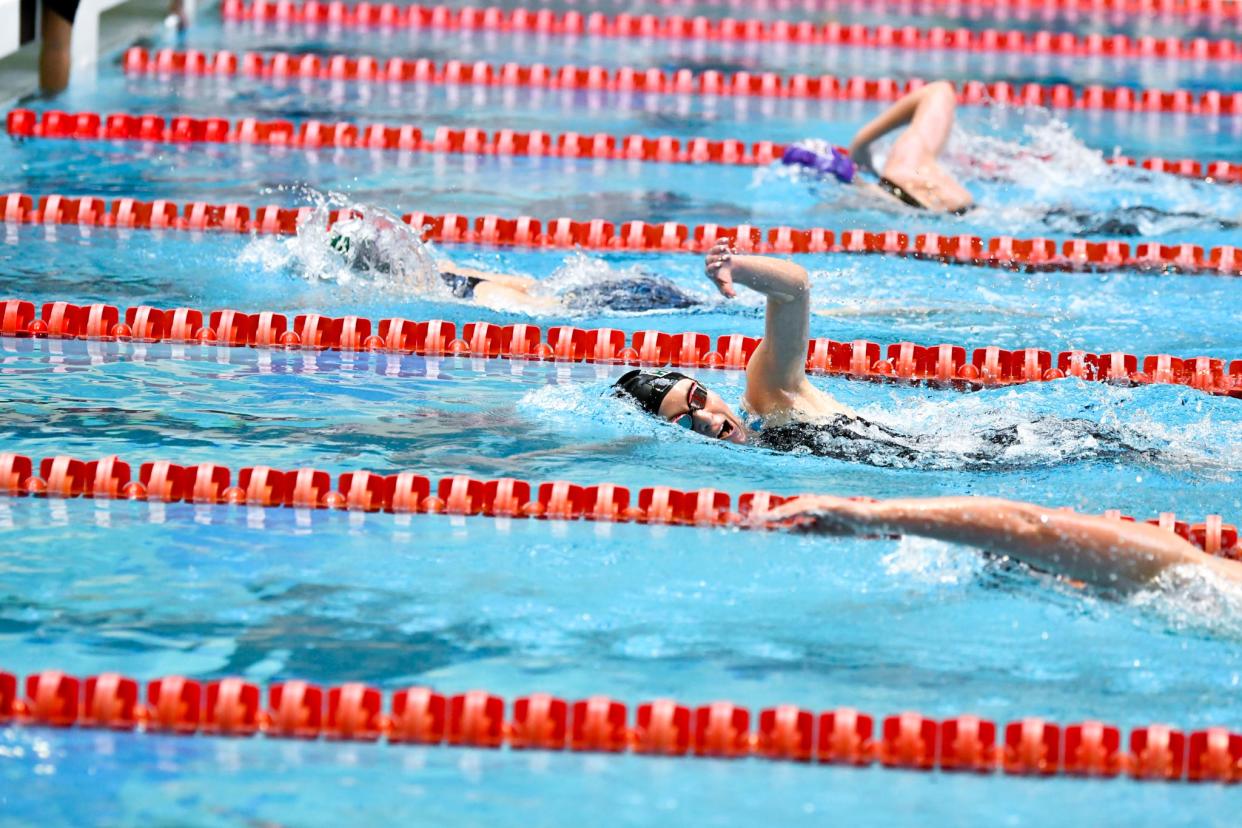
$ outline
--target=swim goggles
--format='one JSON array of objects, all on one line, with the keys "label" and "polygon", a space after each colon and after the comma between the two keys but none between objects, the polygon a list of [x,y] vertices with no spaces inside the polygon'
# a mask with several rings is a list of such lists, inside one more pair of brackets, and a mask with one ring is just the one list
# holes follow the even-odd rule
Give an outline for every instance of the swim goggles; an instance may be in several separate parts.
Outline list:
[{"label": "swim goggles", "polygon": [[696,381],[691,379],[691,384],[687,392],[687,411],[669,419],[673,422],[685,428],[693,430],[693,412],[705,409],[708,399],[708,391]]}]

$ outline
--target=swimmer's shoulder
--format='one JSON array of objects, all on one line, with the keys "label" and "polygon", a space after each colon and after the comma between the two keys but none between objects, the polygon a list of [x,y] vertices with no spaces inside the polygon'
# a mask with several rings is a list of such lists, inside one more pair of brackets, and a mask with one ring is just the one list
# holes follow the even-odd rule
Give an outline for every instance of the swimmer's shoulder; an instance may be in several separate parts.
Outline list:
[{"label": "swimmer's shoulder", "polygon": [[748,389],[741,399],[740,408],[747,417],[767,427],[777,427],[793,423],[805,423],[810,424],[834,422],[841,418],[856,420],[862,419],[858,412],[817,388],[807,381],[792,400],[786,395],[779,395],[785,399],[752,399],[752,389]]}]

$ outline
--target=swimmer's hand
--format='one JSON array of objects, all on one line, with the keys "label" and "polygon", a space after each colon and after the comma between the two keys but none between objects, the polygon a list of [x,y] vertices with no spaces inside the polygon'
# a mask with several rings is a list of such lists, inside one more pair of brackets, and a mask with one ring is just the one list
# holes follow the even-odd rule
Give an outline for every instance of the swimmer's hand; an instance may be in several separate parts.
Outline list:
[{"label": "swimmer's hand", "polygon": [[736,293],[733,285],[732,268],[732,258],[733,252],[730,243],[727,239],[718,239],[707,253],[705,260],[706,275],[714,283],[721,294],[727,298],[736,298]]},{"label": "swimmer's hand", "polygon": [[808,495],[796,497],[776,508],[753,516],[753,520],[764,525],[788,529],[795,532],[842,536],[856,535],[859,529],[866,527],[873,505],[870,501],[823,495]]}]

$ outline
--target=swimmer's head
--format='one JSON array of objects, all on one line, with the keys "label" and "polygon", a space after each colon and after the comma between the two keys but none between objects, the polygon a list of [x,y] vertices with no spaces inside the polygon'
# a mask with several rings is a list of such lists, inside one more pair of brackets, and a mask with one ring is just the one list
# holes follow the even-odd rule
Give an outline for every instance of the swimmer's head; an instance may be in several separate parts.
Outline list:
[{"label": "swimmer's head", "polygon": [[623,375],[613,386],[613,393],[632,402],[648,413],[668,422],[674,422],[705,436],[735,443],[746,443],[746,432],[739,419],[721,397],[695,380],[675,371],[643,369],[634,369]]},{"label": "swimmer's head", "polygon": [[856,166],[846,150],[836,147],[831,147],[825,152],[818,152],[808,147],[796,145],[786,147],[781,160],[783,164],[801,166],[814,171],[820,175],[831,175],[843,183],[852,183],[856,174]]}]

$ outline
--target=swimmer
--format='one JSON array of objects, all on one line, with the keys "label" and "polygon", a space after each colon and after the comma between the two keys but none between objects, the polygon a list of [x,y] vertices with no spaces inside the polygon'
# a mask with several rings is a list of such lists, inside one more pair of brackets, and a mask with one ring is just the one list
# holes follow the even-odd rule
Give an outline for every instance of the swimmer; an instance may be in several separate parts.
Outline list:
[{"label": "swimmer", "polygon": [[1141,589],[1168,568],[1190,564],[1202,566],[1229,581],[1242,584],[1242,562],[1210,555],[1172,532],[1153,525],[1045,508],[1031,504],[995,498],[965,496],[868,501],[828,496],[802,496],[756,518],[762,522],[783,524],[795,531],[829,535],[880,534],[909,534],[977,547],[993,554],[1006,556],[1044,572],[1108,590]]},{"label": "swimmer", "polygon": [[[446,259],[433,260],[418,241],[409,234],[420,267],[437,273],[441,282],[455,298],[495,310],[545,314],[603,310],[617,312],[640,312],[661,309],[684,309],[702,304],[698,298],[680,289],[667,279],[648,274],[609,278],[566,288],[554,295],[540,291],[540,283],[531,277],[482,270],[456,264]],[[367,224],[365,219],[349,219],[335,224],[328,244],[354,270],[389,274],[395,269],[392,257],[385,253],[375,228]],[[400,240],[406,237],[405,225],[394,225],[399,232],[390,238]]]},{"label": "swimmer", "polygon": [[[956,107],[956,92],[950,83],[939,80],[906,95],[888,109],[863,127],[855,136],[847,153],[835,148],[828,153],[819,153],[796,145],[788,148],[782,159],[783,163],[807,166],[878,194],[918,209],[962,215],[974,205],[972,195],[938,161],[953,127]],[[905,127],[889,151],[882,172],[875,171],[871,148],[875,141],[901,127]],[[855,176],[858,168],[877,176],[877,184],[862,181]]]},{"label": "swimmer", "polygon": [[[726,240],[718,240],[705,257],[706,275],[726,298],[736,297],[736,285],[743,285],[767,297],[764,336],[748,363],[740,416],[719,396],[697,380],[678,371],[637,369],[624,373],[612,387],[612,392],[662,420],[676,423],[708,438],[780,451],[794,451],[884,466],[940,465],[994,465],[997,454],[1021,440],[1016,427],[979,432],[984,444],[979,452],[950,458],[950,463],[937,462],[930,454],[936,450],[920,439],[870,421],[812,384],[805,373],[809,334],[810,288],[806,269],[791,261],[767,256],[736,255]],[[1063,443],[1069,440],[1092,449],[1116,452],[1135,450],[1095,424],[1081,420],[1063,420],[1054,438]]]}]

